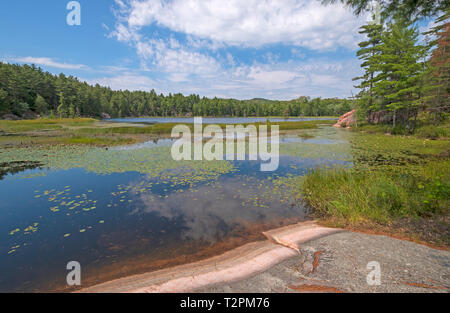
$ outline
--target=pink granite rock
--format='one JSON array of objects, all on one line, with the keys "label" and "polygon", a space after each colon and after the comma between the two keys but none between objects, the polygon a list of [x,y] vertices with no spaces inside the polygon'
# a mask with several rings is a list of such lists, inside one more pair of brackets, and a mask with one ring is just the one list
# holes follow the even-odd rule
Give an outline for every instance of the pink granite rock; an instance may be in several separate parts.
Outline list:
[{"label": "pink granite rock", "polygon": [[334,127],[343,128],[350,128],[356,121],[356,110],[352,110],[352,111],[346,113],[339,118],[338,122],[334,125],[333,124]]}]

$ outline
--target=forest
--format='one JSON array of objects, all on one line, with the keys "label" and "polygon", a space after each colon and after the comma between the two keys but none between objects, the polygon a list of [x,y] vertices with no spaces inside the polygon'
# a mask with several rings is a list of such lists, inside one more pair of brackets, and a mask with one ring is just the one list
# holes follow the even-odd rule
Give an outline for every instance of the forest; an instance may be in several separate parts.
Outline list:
[{"label": "forest", "polygon": [[92,86],[73,77],[62,74],[54,75],[34,65],[24,65],[0,63],[0,116],[7,114],[13,114],[18,117],[35,115],[53,117],[101,117],[103,112],[112,117],[128,117],[151,116],[165,117],[174,116],[231,116],[236,117],[253,116],[337,116],[349,111],[353,107],[352,100],[335,98],[329,99],[302,97],[289,101],[277,101],[262,99],[243,100],[200,97],[194,94],[187,96],[180,94],[158,95],[153,89],[149,92],[123,90],[118,91],[97,85]]}]

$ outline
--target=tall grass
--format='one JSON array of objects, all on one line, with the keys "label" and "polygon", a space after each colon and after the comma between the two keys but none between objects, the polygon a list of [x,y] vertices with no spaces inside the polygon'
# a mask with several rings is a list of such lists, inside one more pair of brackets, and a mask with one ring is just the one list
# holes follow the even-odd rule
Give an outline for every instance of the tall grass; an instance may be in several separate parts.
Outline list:
[{"label": "tall grass", "polygon": [[[173,127],[180,125],[180,123],[159,123],[154,125],[137,127],[132,126],[118,127],[108,127],[84,128],[79,130],[79,133],[86,134],[154,134],[158,135],[167,134],[171,134]],[[291,130],[310,129],[314,129],[321,125],[329,125],[335,122],[333,121],[316,121],[279,122],[273,123],[262,122],[242,124],[243,126],[254,125],[258,130],[260,125],[267,125],[270,132],[270,125],[278,125],[280,130]],[[188,126],[192,132],[194,128],[193,123],[181,123],[182,124]],[[217,124],[225,131],[227,124]],[[203,124],[203,128],[207,126],[209,124]]]},{"label": "tall grass", "polygon": [[402,175],[391,174],[383,171],[346,169],[342,168],[326,169],[320,168],[313,170],[306,176],[302,187],[305,198],[314,209],[317,215],[325,218],[330,217],[343,224],[357,224],[375,221],[379,223],[388,224],[396,218],[405,217],[426,217],[431,215],[448,213],[450,206],[450,182],[449,178],[450,166],[449,160],[444,162],[432,162],[424,167],[421,175],[414,175],[410,174]]},{"label": "tall grass", "polygon": [[431,139],[448,138],[450,137],[450,124],[447,119],[441,123],[437,125],[432,125],[429,121],[419,120],[415,128],[411,128],[409,129],[403,126],[396,126],[395,128],[388,124],[370,124],[366,122],[359,123],[358,127],[351,129],[354,131],[363,131],[374,134],[377,133],[388,133],[394,135],[411,135],[415,136],[419,138]]},{"label": "tall grass", "polygon": [[9,132],[11,133],[37,131],[62,129],[65,126],[86,126],[91,124],[95,122],[95,119],[87,118],[77,118],[57,119],[41,118],[43,119],[25,120],[14,121],[4,120],[0,120],[0,130],[4,132]]},{"label": "tall grass", "polygon": [[399,218],[429,217],[438,214],[445,215],[450,213],[450,159],[448,155],[450,148],[448,141],[442,139],[437,141],[420,139],[416,137],[388,136],[380,134],[355,133],[352,140],[353,168],[317,168],[309,172],[306,176],[302,186],[304,197],[313,208],[318,216],[329,218],[342,225],[354,225],[372,222],[387,224]]},{"label": "tall grass", "polygon": [[73,136],[75,137],[62,138],[58,141],[63,144],[84,145],[106,146],[123,145],[132,143],[135,141],[131,138],[113,138],[95,137],[91,137]]}]

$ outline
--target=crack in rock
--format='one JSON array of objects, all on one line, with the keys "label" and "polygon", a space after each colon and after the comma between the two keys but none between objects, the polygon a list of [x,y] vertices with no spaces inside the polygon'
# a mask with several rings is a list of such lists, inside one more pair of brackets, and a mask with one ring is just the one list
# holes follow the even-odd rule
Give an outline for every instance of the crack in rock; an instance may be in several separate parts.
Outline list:
[{"label": "crack in rock", "polygon": [[284,240],[275,236],[268,234],[270,233],[265,232],[261,233],[271,242],[277,244],[291,249],[295,251],[300,255],[301,255],[300,248],[299,250],[299,246],[289,241]]}]

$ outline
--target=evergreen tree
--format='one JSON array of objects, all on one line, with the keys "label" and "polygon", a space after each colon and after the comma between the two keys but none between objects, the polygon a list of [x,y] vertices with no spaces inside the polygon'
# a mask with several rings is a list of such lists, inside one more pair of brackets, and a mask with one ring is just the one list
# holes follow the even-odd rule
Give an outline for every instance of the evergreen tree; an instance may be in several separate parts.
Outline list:
[{"label": "evergreen tree", "polygon": [[70,118],[72,118],[76,117],[77,113],[76,115],[77,109],[74,104],[71,104],[69,108],[69,110],[68,114]]},{"label": "evergreen tree", "polygon": [[8,94],[5,90],[1,89],[0,90],[0,113],[8,112],[8,104],[7,100]]},{"label": "evergreen tree", "polygon": [[60,92],[59,97],[59,105],[57,108],[57,114],[58,114],[60,118],[67,117],[67,109],[66,104],[65,97],[63,92]]},{"label": "evergreen tree", "polygon": [[[449,0],[376,0],[382,6],[382,14],[385,18],[401,15],[408,18],[415,17],[427,17],[435,15],[439,12],[447,9],[450,5]],[[322,2],[327,3],[341,2],[353,8],[358,15],[370,9],[374,1],[372,0],[322,0]]]},{"label": "evergreen tree", "polygon": [[35,110],[40,113],[46,113],[48,110],[48,105],[44,98],[39,94],[37,94],[35,102]]},{"label": "evergreen tree", "polygon": [[360,116],[366,116],[372,112],[377,110],[374,91],[373,88],[375,83],[379,78],[377,75],[378,65],[376,56],[380,54],[380,46],[382,42],[383,26],[375,22],[370,22],[362,27],[359,33],[367,35],[367,40],[359,43],[360,48],[357,53],[357,56],[364,62],[360,65],[364,70],[363,76],[354,78],[353,80],[361,80],[360,85],[354,87],[361,89],[361,92],[356,96],[360,99],[358,108]]},{"label": "evergreen tree", "polygon": [[380,54],[374,56],[376,70],[380,72],[374,85],[373,90],[376,95],[382,97],[383,100],[379,109],[385,109],[392,113],[392,123],[394,128],[399,123],[404,124],[409,127],[410,118],[417,115],[418,112],[417,107],[422,93],[423,65],[420,61],[426,53],[425,47],[417,44],[418,36],[417,27],[413,26],[412,22],[400,17],[388,24],[388,30],[382,35],[382,43],[380,46]]}]

